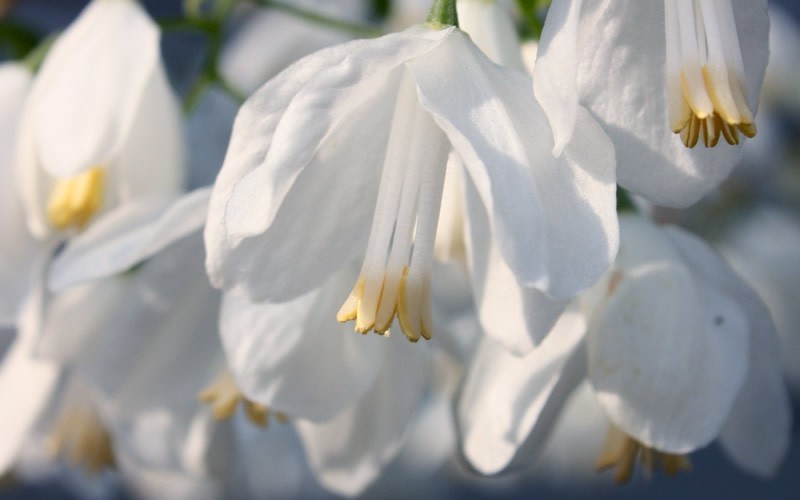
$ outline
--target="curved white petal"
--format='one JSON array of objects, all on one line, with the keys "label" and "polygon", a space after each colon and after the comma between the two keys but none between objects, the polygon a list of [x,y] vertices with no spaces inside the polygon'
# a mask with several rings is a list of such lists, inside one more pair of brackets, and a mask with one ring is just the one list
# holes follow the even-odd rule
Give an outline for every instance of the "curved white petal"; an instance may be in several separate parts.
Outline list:
[{"label": "curved white petal", "polygon": [[30,234],[26,225],[26,218],[18,193],[14,165],[15,153],[23,106],[31,84],[32,75],[24,65],[13,63],[0,64],[0,232],[3,236],[0,241],[0,325],[12,326],[24,297],[32,283],[34,264],[44,246]]},{"label": "curved white petal", "polygon": [[418,27],[374,40],[356,41],[323,50],[303,59],[266,84],[245,103],[237,117],[226,159],[213,191],[206,231],[209,276],[217,287],[239,288],[253,299],[288,300],[317,287],[365,247],[387,140],[402,63],[437,46],[452,30],[437,31]]},{"label": "curved white petal", "polygon": [[538,449],[546,439],[566,399],[585,374],[585,362],[581,341],[584,337],[586,325],[583,315],[573,310],[565,313],[542,344],[525,357],[518,357],[509,353],[499,345],[488,339],[482,342],[470,367],[458,407],[458,419],[464,452],[471,465],[484,474],[496,474],[507,468],[517,454],[521,461],[531,461]]},{"label": "curved white petal", "polygon": [[[330,45],[345,42],[349,37],[342,32],[325,29],[290,14],[273,9],[261,9],[251,14],[242,28],[236,31],[226,45],[220,60],[220,70],[235,87],[250,94],[285,68],[302,57]],[[337,16],[342,12],[335,12]]]},{"label": "curved white petal", "polygon": [[[61,372],[60,366],[47,360],[41,360],[34,357],[34,347],[42,328],[42,316],[44,304],[45,291],[40,281],[40,286],[32,288],[26,298],[19,317],[17,336],[0,361],[0,400],[2,404],[0,411],[0,423],[7,433],[0,446],[0,471],[5,473],[13,466],[18,454],[45,411],[58,383]],[[36,273],[41,280],[47,260],[43,259],[37,263]]]},{"label": "curved white petal", "polygon": [[470,281],[481,325],[486,335],[517,356],[524,356],[545,338],[567,305],[568,299],[553,299],[538,290],[520,286],[511,270],[501,256],[499,248],[493,239],[485,209],[479,198],[471,181],[467,180],[465,188],[466,208],[470,224],[466,228],[466,243]]},{"label": "curved white petal", "polygon": [[253,303],[230,292],[225,294],[220,323],[222,339],[232,372],[244,394],[250,398],[293,417],[306,418],[317,421],[331,418],[353,403],[372,386],[383,362],[385,341],[375,335],[362,336],[353,332],[351,326],[336,322],[336,314],[357,276],[349,267],[336,275],[322,288],[285,303]]},{"label": "curved white petal", "polygon": [[[174,413],[164,409],[138,414],[128,422],[114,427],[115,458],[120,468],[124,482],[137,494],[147,498],[160,497],[174,499],[216,499],[223,494],[228,471],[234,464],[234,436],[232,426],[228,423],[216,423],[204,410],[196,413]],[[220,469],[216,463],[221,459],[227,461],[227,466]]]},{"label": "curved white petal", "polygon": [[754,474],[767,477],[775,474],[786,455],[791,441],[792,414],[790,400],[781,373],[779,361],[780,344],[769,311],[755,292],[720,259],[718,255],[701,241],[677,228],[667,228],[665,232],[673,244],[694,271],[730,293],[749,320],[751,341],[747,376],[722,430],[720,438],[722,447],[737,465]]},{"label": "curved white petal", "polygon": [[555,0],[550,5],[537,50],[536,64],[533,73],[535,94],[549,120],[554,135],[553,155],[558,157],[571,139],[576,122],[578,109],[578,77],[579,49],[578,45],[580,12],[583,4],[583,0]]},{"label": "curved white petal", "polygon": [[55,177],[70,177],[88,168],[106,164],[120,152],[134,122],[145,89],[158,65],[160,35],[157,27],[138,3],[130,0],[92,1],[72,25],[58,38],[49,52],[35,82],[32,96],[36,99],[35,134],[36,151],[44,169]]},{"label": "curved white petal", "polygon": [[[581,53],[578,77],[581,101],[601,123],[615,144],[618,162],[618,180],[622,186],[660,205],[682,207],[692,204],[726,177],[740,157],[740,148],[722,144],[714,148],[686,148],[669,127],[665,69],[666,54],[664,10],[661,4],[636,0],[604,0],[585,3],[582,11],[579,42]],[[755,109],[768,58],[768,20],[765,0],[733,0],[733,10],[736,20],[747,82],[751,109]]]},{"label": "curved white petal", "polygon": [[[587,339],[589,377],[601,405],[615,425],[644,444],[668,453],[687,453],[707,444],[717,437],[743,384],[748,367],[749,325],[736,300],[728,291],[696,274],[671,247],[670,242],[659,229],[643,219],[628,218],[623,222],[622,245],[620,252],[619,279],[605,305],[596,312]],[[636,252],[640,244],[650,252]]]},{"label": "curved white petal", "polygon": [[325,488],[340,495],[356,496],[378,477],[382,468],[395,457],[401,447],[407,427],[420,408],[427,389],[430,375],[429,353],[398,336],[387,341],[388,354],[374,385],[360,400],[333,419],[322,423],[299,421],[296,426],[312,470]]},{"label": "curved white petal", "polygon": [[43,327],[41,337],[36,345],[36,356],[61,364],[73,363],[84,357],[90,356],[98,342],[102,340],[103,334],[113,329],[117,322],[118,309],[129,303],[130,292],[127,277],[121,276],[106,279],[99,282],[83,284],[54,295],[47,302]]},{"label": "curved white petal", "polygon": [[151,410],[167,404],[177,410],[194,411],[198,405],[197,396],[224,368],[224,357],[218,335],[218,328],[221,294],[209,285],[203,271],[204,253],[199,233],[179,242],[153,257],[125,277],[126,299],[117,303],[109,313],[111,318],[81,364],[82,372],[92,383],[97,395],[102,398],[107,414],[123,416]]},{"label": "curved white petal", "polygon": [[210,189],[200,189],[177,199],[158,197],[126,204],[99,219],[87,230],[71,240],[65,249],[55,259],[50,271],[49,288],[54,291],[59,291],[79,283],[113,275],[130,269],[137,264],[161,251],[176,241],[200,231],[206,218]]},{"label": "curved white petal", "polygon": [[146,197],[174,194],[178,193],[184,186],[186,176],[184,134],[180,105],[170,86],[163,63],[159,60],[145,87],[127,135],[120,145],[118,153],[112,158],[113,166],[109,172],[109,182],[116,190],[116,198],[119,203]]},{"label": "curved white petal", "polygon": [[796,298],[800,292],[800,267],[795,265],[800,257],[800,224],[795,216],[791,213],[761,207],[734,222],[733,226],[717,243],[722,253],[735,269],[758,293],[769,309],[780,338],[780,355],[787,382],[792,386],[800,387],[800,310],[797,306]]},{"label": "curved white petal", "polygon": [[[563,158],[556,159],[551,155],[552,143],[546,118],[534,98],[530,80],[525,74],[495,66],[459,32],[434,51],[409,63],[422,102],[449,138],[486,207],[493,236],[503,257],[519,282],[560,298],[568,298],[595,282],[610,264],[617,246],[613,148],[601,129],[585,112],[581,113],[575,137]],[[455,93],[449,84],[455,79],[465,87]]]}]

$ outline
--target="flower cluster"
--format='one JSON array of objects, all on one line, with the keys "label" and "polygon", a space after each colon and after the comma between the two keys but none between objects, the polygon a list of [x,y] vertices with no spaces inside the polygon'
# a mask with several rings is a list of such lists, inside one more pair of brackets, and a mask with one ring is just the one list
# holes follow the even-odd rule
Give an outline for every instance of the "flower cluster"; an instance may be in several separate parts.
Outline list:
[{"label": "flower cluster", "polygon": [[[735,166],[770,156],[757,148],[770,124],[757,113],[770,52],[767,0],[565,0],[517,2],[517,12],[494,0],[362,2],[185,1],[183,18],[155,21],[136,0],[92,0],[73,22],[18,60],[0,63],[0,326],[8,340],[0,365],[0,423],[8,430],[0,448],[0,472],[25,476],[55,463],[68,463],[86,485],[96,486],[98,472],[147,498],[208,498],[307,495],[319,488],[344,496],[401,487],[392,478],[416,481],[450,461],[467,461],[474,475],[547,470],[548,458],[570,448],[597,461],[561,460],[572,474],[613,469],[617,483],[661,471],[670,475],[690,468],[690,454],[716,441],[734,464],[757,477],[777,474],[790,442],[791,400],[784,379],[799,380],[795,262],[800,252],[800,226],[792,214],[759,209],[740,217],[744,195],[753,205],[773,193],[752,180],[776,177],[781,166],[729,177]],[[204,58],[181,106],[169,78],[177,74],[162,56],[161,40],[174,29],[195,31],[207,39]],[[749,175],[749,194],[729,195],[740,176]],[[678,224],[714,240],[731,264],[705,241]],[[796,91],[786,71],[771,78]],[[736,222],[717,223],[720,213],[735,214]]]}]

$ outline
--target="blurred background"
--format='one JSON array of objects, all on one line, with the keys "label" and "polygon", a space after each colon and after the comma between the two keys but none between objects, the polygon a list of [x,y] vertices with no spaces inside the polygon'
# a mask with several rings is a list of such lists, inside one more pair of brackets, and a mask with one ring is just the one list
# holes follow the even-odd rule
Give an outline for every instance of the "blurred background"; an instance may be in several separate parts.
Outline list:
[{"label": "blurred background", "polygon": [[[715,444],[692,455],[693,472],[670,478],[658,474],[650,480],[639,479],[617,488],[608,474],[589,478],[569,470],[555,457],[538,466],[533,465],[522,475],[494,478],[478,478],[471,475],[456,457],[439,469],[428,471],[411,484],[404,480],[408,464],[398,463],[388,468],[380,481],[366,492],[365,497],[478,498],[643,498],[660,499],[683,498],[744,498],[800,499],[800,432],[795,432],[788,457],[779,474],[771,481],[760,480],[744,474],[723,457]],[[771,102],[762,104],[760,115],[769,114],[770,124],[759,126],[760,132],[770,129],[749,144],[741,168],[721,190],[697,206],[684,212],[660,211],[656,214],[661,220],[679,223],[715,242],[728,241],[733,221],[755,206],[777,206],[797,223],[800,198],[800,56],[790,37],[800,35],[783,32],[773,36],[773,51],[786,56],[774,83],[769,89]],[[79,0],[0,0],[0,61],[20,56],[49,34],[62,29],[75,18],[87,2]],[[211,183],[221,163],[237,103],[227,95],[212,89],[199,99],[189,121],[191,184],[195,187]],[[89,485],[72,471],[65,471],[34,483],[0,481],[0,499],[23,498],[129,498],[112,475],[93,480]],[[205,61],[208,39],[197,32],[177,30],[164,33],[162,44],[167,67],[176,92],[183,98],[189,91]],[[182,2],[178,0],[145,0],[144,4],[153,17],[160,20],[177,18],[182,15]],[[291,495],[299,497],[328,497],[305,472]],[[782,22],[797,23],[800,19],[800,2],[793,0],[772,0],[771,5],[780,7],[787,16]],[[387,16],[387,1],[370,2],[368,15],[377,22]],[[245,25],[254,11],[245,11],[234,18],[231,33],[235,33],[237,24]],[[796,381],[793,389],[795,415],[800,414],[800,387]],[[251,85],[246,75],[235,83],[245,95]],[[559,442],[558,446],[570,446],[582,437],[578,434]],[[793,296],[794,309],[800,310],[800,292]],[[269,52],[269,34],[265,33],[264,54]],[[800,431],[800,420],[796,416],[794,429]],[[798,270],[787,269],[796,279]]]}]

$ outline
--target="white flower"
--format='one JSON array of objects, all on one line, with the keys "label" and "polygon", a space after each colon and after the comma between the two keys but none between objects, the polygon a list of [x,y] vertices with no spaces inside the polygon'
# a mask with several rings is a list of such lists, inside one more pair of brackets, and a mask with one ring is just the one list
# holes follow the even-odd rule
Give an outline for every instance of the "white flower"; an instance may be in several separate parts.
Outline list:
[{"label": "white flower", "polygon": [[66,232],[84,228],[97,214],[134,199],[178,191],[183,181],[181,114],[169,86],[159,54],[159,29],[136,2],[129,0],[94,0],[52,46],[34,82],[25,106],[17,147],[17,179],[30,231],[41,240],[61,236]]},{"label": "white flower", "polygon": [[768,312],[753,291],[702,241],[676,228],[659,229],[641,218],[622,218],[622,245],[615,269],[584,298],[589,308],[583,311],[575,307],[563,317],[540,347],[524,358],[514,358],[485,340],[469,372],[459,410],[465,454],[482,473],[499,472],[515,459],[524,462],[545,441],[569,394],[586,378],[601,408],[612,424],[613,434],[625,447],[621,450],[608,450],[606,466],[617,466],[620,479],[628,478],[636,455],[666,457],[663,463],[668,470],[685,464],[680,457],[719,438],[726,453],[743,469],[762,476],[774,473],[786,453],[791,423],[790,403],[777,365],[778,345]]},{"label": "white flower", "polygon": [[[537,70],[552,77],[536,79],[536,92],[553,124],[557,152],[570,136],[577,102],[585,104],[602,124],[613,141],[617,151],[619,184],[659,204],[684,207],[694,202],[726,177],[739,158],[740,148],[717,143],[739,144],[744,136],[755,135],[753,119],[768,57],[768,21],[766,0],[710,0],[643,2],[637,0],[607,1],[555,0],[551,7],[541,40]],[[706,147],[693,148],[700,142]]]},{"label": "white flower", "polygon": [[760,207],[734,220],[732,226],[722,233],[717,242],[721,251],[736,270],[754,287],[769,309],[781,340],[780,356],[782,365],[789,383],[795,387],[800,387],[800,314],[796,304],[800,282],[800,270],[796,265],[800,256],[800,226],[794,214],[780,210]]},{"label": "white flower", "polygon": [[[614,202],[613,153],[599,127],[582,111],[575,139],[561,159],[553,159],[549,127],[532,93],[530,80],[523,73],[493,65],[459,29],[418,27],[382,38],[348,43],[319,52],[296,63],[253,95],[239,112],[227,158],[214,188],[206,231],[207,267],[213,283],[258,301],[288,302],[321,286],[353,260],[363,256],[360,273],[337,315],[340,320],[356,319],[356,331],[388,331],[396,312],[402,330],[412,341],[432,334],[428,301],[434,245],[448,156],[452,148],[455,168],[463,164],[467,235],[475,242],[474,257],[482,275],[475,279],[478,301],[501,299],[487,288],[502,282],[511,285],[520,308],[545,302],[550,310],[563,307],[564,298],[591,284],[609,264],[617,242]],[[523,352],[539,339],[523,327],[523,332],[497,333],[501,338],[518,335],[508,342]],[[498,318],[498,323],[517,320],[512,316]]]},{"label": "white flower", "polygon": [[[352,37],[340,31],[329,29],[276,9],[259,9],[255,12],[246,12],[246,24],[234,32],[231,38],[226,44],[220,60],[220,71],[235,87],[243,91],[248,95],[295,61],[321,48],[346,41]],[[356,0],[291,0],[290,4],[339,19],[358,21],[366,18],[364,1]]]}]

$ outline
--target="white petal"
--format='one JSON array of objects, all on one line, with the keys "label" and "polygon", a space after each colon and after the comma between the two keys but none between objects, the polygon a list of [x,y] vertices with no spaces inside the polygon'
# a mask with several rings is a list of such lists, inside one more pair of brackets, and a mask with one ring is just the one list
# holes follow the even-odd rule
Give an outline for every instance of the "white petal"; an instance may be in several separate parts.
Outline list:
[{"label": "white petal", "polygon": [[550,5],[538,47],[536,59],[537,63],[533,72],[535,93],[552,127],[554,139],[553,154],[558,157],[571,139],[577,118],[578,102],[578,65],[579,61],[578,32],[582,0],[555,0]]},{"label": "white petal", "polygon": [[23,105],[30,86],[32,74],[25,66],[14,63],[0,64],[0,234],[4,235],[0,241],[0,324],[13,325],[16,316],[26,293],[31,285],[34,262],[44,248],[29,232],[25,220],[25,215],[18,193],[14,166],[15,152]]},{"label": "white petal", "polygon": [[789,396],[782,378],[779,363],[780,344],[768,310],[754,291],[738,276],[707,246],[699,239],[676,228],[669,228],[664,231],[694,272],[713,282],[730,293],[749,320],[751,340],[750,344],[749,367],[744,385],[740,391],[720,436],[722,447],[735,463],[746,470],[760,476],[771,476],[775,474],[786,455],[791,441],[792,414]]},{"label": "white petal", "polygon": [[[601,123],[615,144],[618,162],[618,180],[622,186],[644,196],[656,204],[680,207],[692,204],[726,177],[740,156],[740,148],[721,144],[714,148],[686,148],[678,135],[672,132],[668,123],[665,68],[666,53],[663,6],[637,0],[604,0],[584,3],[580,30],[581,61],[578,75],[581,101]],[[733,4],[747,78],[751,110],[755,108],[768,57],[768,21],[765,1],[734,0]]]},{"label": "white petal", "polygon": [[460,29],[467,33],[476,45],[494,62],[500,65],[519,70],[524,72],[524,66],[520,51],[520,42],[510,14],[502,4],[496,1],[474,0],[460,0],[456,4]]},{"label": "white petal", "polygon": [[651,252],[649,263],[643,253],[640,265],[620,266],[621,280],[605,305],[596,312],[588,337],[589,376],[599,401],[614,424],[644,444],[669,453],[687,453],[711,442],[720,432],[747,374],[749,338],[747,319],[739,309],[738,303],[723,289],[697,275],[681,261],[659,229],[642,219],[625,219],[620,259],[637,254],[636,245],[661,244],[661,248]]},{"label": "white petal", "polygon": [[467,227],[466,241],[470,281],[481,324],[486,335],[517,356],[524,356],[547,335],[567,305],[567,299],[553,299],[535,289],[521,287],[500,254],[500,250],[491,235],[491,231],[485,210],[470,180],[465,187],[467,212],[470,223]]},{"label": "white petal", "polygon": [[[13,466],[18,454],[45,411],[58,383],[61,372],[60,366],[49,361],[36,359],[33,354],[33,348],[41,332],[44,295],[44,287],[41,285],[32,289],[25,301],[19,319],[17,336],[0,362],[0,400],[4,404],[0,411],[0,424],[8,433],[2,441],[0,448],[0,471],[5,474]],[[37,275],[41,278],[46,262],[37,262]]]},{"label": "white petal", "polygon": [[401,64],[434,47],[451,32],[419,28],[375,40],[357,41],[320,51],[296,63],[255,93],[243,106],[236,120],[229,150],[212,196],[206,233],[209,275],[216,286],[228,288],[239,287],[253,299],[288,300],[321,285],[329,276],[364,248],[385,150]]},{"label": "white petal", "polygon": [[220,293],[209,285],[203,271],[204,254],[199,233],[178,243],[153,257],[131,273],[125,275],[127,291],[126,300],[117,303],[109,313],[110,318],[96,344],[88,352],[81,365],[83,373],[92,383],[97,395],[104,398],[107,413],[122,416],[163,406],[167,401],[171,407],[193,411],[198,405],[196,397],[224,368],[224,358],[218,336]]},{"label": "white petal", "polygon": [[519,456],[521,462],[530,461],[546,439],[566,399],[585,374],[585,358],[581,347],[586,325],[583,315],[574,310],[564,314],[551,333],[539,347],[525,357],[516,357],[489,339],[483,341],[468,372],[458,409],[458,418],[465,456],[477,470],[484,474],[496,474],[510,465],[515,456]]},{"label": "white petal", "polygon": [[[552,145],[546,118],[534,99],[530,79],[521,73],[494,66],[459,32],[437,49],[409,64],[418,86],[421,101],[446,133],[488,210],[491,230],[503,257],[521,285],[535,287],[556,297],[567,298],[592,284],[609,265],[616,250],[615,194],[613,149],[601,129],[583,112],[577,137],[563,159],[555,160],[551,154]],[[454,79],[463,82],[462,88],[454,92],[449,84]]]},{"label": "white petal", "polygon": [[74,23],[58,38],[49,52],[34,85],[33,94],[37,101],[35,133],[37,151],[44,169],[54,176],[65,177],[73,176],[85,169],[107,164],[118,153],[129,133],[146,87],[157,67],[160,36],[156,25],[136,1],[95,1],[90,3]]},{"label": "white petal", "polygon": [[355,496],[362,492],[379,474],[383,466],[392,460],[401,447],[406,429],[421,406],[430,374],[428,353],[400,336],[387,341],[389,354],[373,387],[359,401],[332,420],[322,423],[299,421],[296,426],[302,441],[310,466],[324,487],[338,495]]},{"label": "white petal", "polygon": [[285,68],[302,57],[327,46],[347,41],[348,36],[341,32],[325,29],[292,15],[273,9],[260,9],[250,15],[241,29],[236,30],[226,45],[220,60],[220,70],[235,87],[250,94]]},{"label": "white petal", "polygon": [[223,342],[231,370],[244,393],[250,398],[293,417],[321,420],[330,418],[349,406],[371,387],[377,372],[381,369],[385,340],[375,335],[362,336],[353,332],[351,325],[337,323],[336,314],[357,277],[351,268],[347,268],[335,276],[322,288],[285,303],[253,303],[232,293],[225,294],[220,325]]},{"label": "white petal", "polygon": [[176,97],[172,91],[163,64],[159,61],[144,89],[138,109],[126,137],[122,143],[109,174],[109,184],[114,185],[117,191],[116,198],[120,203],[145,197],[178,193],[184,186],[186,174],[184,160],[185,152],[181,110]]},{"label": "white petal", "polygon": [[117,324],[116,314],[121,304],[125,304],[129,295],[127,277],[121,276],[106,279],[96,283],[89,283],[72,288],[54,296],[47,302],[44,323],[41,337],[36,346],[37,356],[62,364],[72,363],[90,354],[103,335]]},{"label": "white petal", "polygon": [[49,278],[50,290],[58,291],[79,283],[117,274],[130,269],[139,263],[161,251],[176,241],[199,232],[205,222],[210,190],[200,189],[175,200],[161,197],[126,204],[98,220],[87,230],[71,240],[65,249],[54,261]]},{"label": "white petal", "polygon": [[213,461],[224,456],[230,463],[227,468],[232,468],[234,439],[233,430],[230,424],[213,422],[208,412],[187,413],[175,413],[161,409],[156,411],[136,415],[131,422],[116,426],[114,433],[115,457],[122,473],[123,480],[131,490],[145,498],[154,498],[158,497],[187,500],[220,498],[223,492],[225,477],[222,471],[213,469]]},{"label": "white petal", "polygon": [[769,309],[780,337],[781,345],[780,355],[787,382],[792,386],[800,387],[800,310],[797,306],[796,298],[800,292],[800,268],[795,264],[800,256],[800,226],[794,214],[761,207],[734,222],[733,228],[725,233],[721,241],[717,242],[722,253],[735,269],[758,293]]}]

